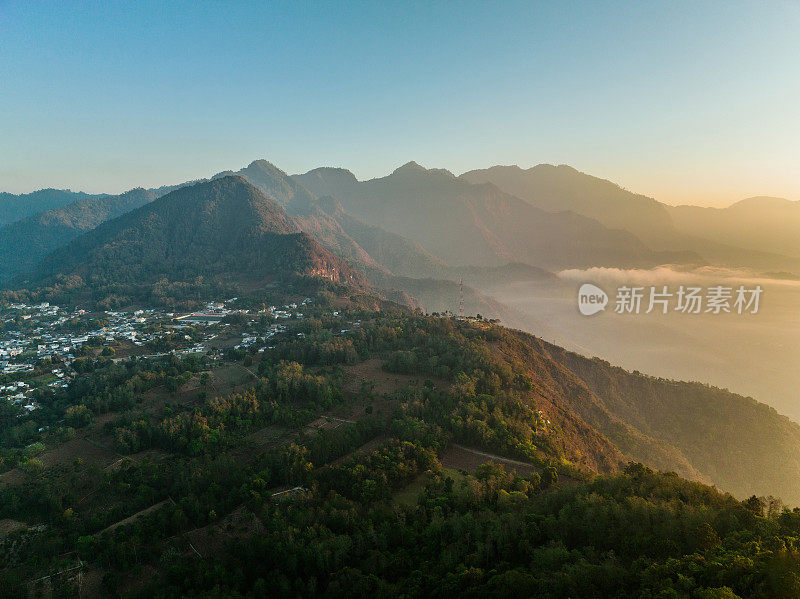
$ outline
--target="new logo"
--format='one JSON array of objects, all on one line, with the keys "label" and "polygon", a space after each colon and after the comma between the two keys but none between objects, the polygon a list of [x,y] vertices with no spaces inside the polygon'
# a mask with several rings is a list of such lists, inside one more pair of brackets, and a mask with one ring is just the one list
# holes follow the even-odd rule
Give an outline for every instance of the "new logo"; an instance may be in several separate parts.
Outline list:
[{"label": "new logo", "polygon": [[589,283],[584,283],[580,288],[578,292],[578,306],[580,313],[586,316],[590,316],[604,310],[608,302],[608,296],[601,288]]}]

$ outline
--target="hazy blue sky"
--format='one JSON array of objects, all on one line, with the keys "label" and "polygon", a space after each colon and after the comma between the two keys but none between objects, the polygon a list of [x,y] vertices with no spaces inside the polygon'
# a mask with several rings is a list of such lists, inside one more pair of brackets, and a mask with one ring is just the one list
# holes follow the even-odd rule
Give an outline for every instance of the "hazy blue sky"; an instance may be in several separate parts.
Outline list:
[{"label": "hazy blue sky", "polygon": [[154,186],[205,176],[264,157],[291,173],[322,165],[345,166],[362,178],[381,176],[410,160],[459,172],[493,164],[565,163],[670,203],[727,203],[756,193],[800,199],[800,3],[775,2],[489,3],[411,3],[79,2],[0,2],[0,189],[18,192],[49,186],[112,192],[136,186]]}]

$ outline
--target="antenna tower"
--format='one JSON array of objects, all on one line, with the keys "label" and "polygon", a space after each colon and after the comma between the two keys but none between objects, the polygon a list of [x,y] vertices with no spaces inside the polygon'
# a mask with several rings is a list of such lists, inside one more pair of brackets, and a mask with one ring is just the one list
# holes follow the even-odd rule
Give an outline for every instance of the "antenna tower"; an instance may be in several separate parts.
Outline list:
[{"label": "antenna tower", "polygon": [[460,280],[460,284],[459,305],[458,312],[459,318],[463,318],[463,278],[461,278]]}]

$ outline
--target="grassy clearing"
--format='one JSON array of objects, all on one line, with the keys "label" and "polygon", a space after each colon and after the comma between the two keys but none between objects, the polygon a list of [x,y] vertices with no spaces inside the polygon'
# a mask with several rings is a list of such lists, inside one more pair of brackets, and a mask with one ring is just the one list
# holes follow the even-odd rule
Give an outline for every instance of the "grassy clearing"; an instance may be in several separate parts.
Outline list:
[{"label": "grassy clearing", "polygon": [[[417,504],[419,498],[430,478],[430,474],[424,473],[419,476],[407,486],[393,495],[393,501],[397,504],[401,506],[409,507]],[[471,478],[466,472],[451,468],[444,467],[441,472],[443,476],[452,478],[454,482],[454,488],[459,489],[463,483]]]},{"label": "grassy clearing", "polygon": [[417,504],[419,497],[423,490],[429,479],[429,474],[421,474],[405,488],[395,493],[393,497],[394,502],[401,506],[412,506]]}]

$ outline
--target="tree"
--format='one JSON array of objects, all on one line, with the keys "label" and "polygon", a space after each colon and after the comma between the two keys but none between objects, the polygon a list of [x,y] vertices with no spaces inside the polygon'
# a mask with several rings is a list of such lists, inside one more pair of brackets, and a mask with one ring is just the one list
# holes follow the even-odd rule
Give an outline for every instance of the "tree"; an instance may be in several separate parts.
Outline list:
[{"label": "tree", "polygon": [[86,405],[81,404],[79,405],[68,407],[65,413],[65,423],[69,426],[75,428],[81,428],[90,424],[93,418],[93,414]]},{"label": "tree", "polygon": [[554,466],[550,465],[544,469],[541,475],[541,481],[542,487],[547,488],[555,484],[558,480],[558,471]]},{"label": "tree", "polygon": [[745,508],[746,508],[755,515],[759,516],[763,516],[765,505],[765,499],[757,497],[754,495],[742,502]]}]

